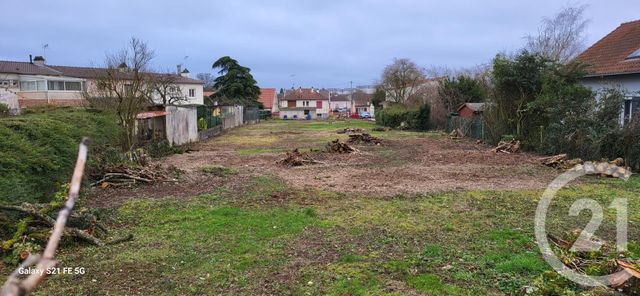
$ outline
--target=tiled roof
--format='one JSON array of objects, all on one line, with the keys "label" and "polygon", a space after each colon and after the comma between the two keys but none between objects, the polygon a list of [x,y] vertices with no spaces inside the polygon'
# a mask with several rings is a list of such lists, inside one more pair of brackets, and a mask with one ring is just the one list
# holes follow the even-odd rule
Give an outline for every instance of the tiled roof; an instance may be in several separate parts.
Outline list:
[{"label": "tiled roof", "polygon": [[62,73],[43,65],[39,65],[32,63],[27,62],[7,61],[0,61],[0,73],[6,73],[28,75],[43,75],[58,76],[62,75]]},{"label": "tiled roof", "polygon": [[617,74],[640,73],[640,58],[629,59],[628,57],[635,51],[640,49],[640,20],[624,23],[579,55],[577,59],[588,64],[587,71],[589,76],[613,75]]},{"label": "tiled roof", "polygon": [[335,95],[336,94],[332,95],[331,96],[331,100],[332,102],[343,101],[350,101],[351,99],[349,95],[345,94],[341,94]]},{"label": "tiled roof", "polygon": [[329,100],[329,93],[325,91],[317,90],[319,89],[303,88],[299,88],[297,89],[292,89],[285,91],[285,95],[283,100]]},{"label": "tiled roof", "polygon": [[259,103],[260,101],[263,105],[265,109],[271,109],[273,105],[274,98],[276,97],[276,89],[274,88],[261,88],[260,90],[261,92],[259,98]]},{"label": "tiled roof", "polygon": [[[34,63],[11,61],[0,61],[0,73],[8,73],[26,75],[66,76],[71,77],[90,79],[98,77],[107,70],[104,68],[77,67],[67,66],[39,65]],[[164,74],[154,73],[154,75],[175,75],[176,79],[176,83],[187,84],[202,84],[202,82],[198,80],[185,77],[175,74]]]}]

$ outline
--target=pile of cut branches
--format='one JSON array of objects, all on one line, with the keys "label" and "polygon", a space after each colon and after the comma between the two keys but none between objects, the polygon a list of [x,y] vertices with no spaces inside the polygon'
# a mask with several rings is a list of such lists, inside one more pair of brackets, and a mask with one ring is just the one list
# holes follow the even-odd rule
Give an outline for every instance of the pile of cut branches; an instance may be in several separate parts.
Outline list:
[{"label": "pile of cut branches", "polygon": [[105,169],[103,174],[95,179],[97,180],[90,185],[95,186],[99,186],[104,188],[111,187],[129,186],[136,184],[147,184],[159,182],[178,182],[177,178],[181,172],[175,167],[164,168],[159,165],[135,166],[129,166],[122,165]]},{"label": "pile of cut branches", "polygon": [[349,139],[348,139],[347,143],[352,144],[362,144],[360,143],[371,144],[379,145],[382,143],[382,139],[369,135],[371,134],[365,133],[361,133],[363,134],[359,134],[349,135]]},{"label": "pile of cut branches", "polygon": [[277,162],[282,165],[291,167],[307,165],[314,164],[319,164],[323,163],[314,159],[307,153],[300,152],[297,148],[290,152],[286,152],[286,157]]},{"label": "pile of cut branches", "polygon": [[[583,275],[598,276],[611,275],[611,289],[603,287],[595,288],[604,293],[595,295],[619,295],[611,292],[621,292],[625,295],[633,295],[640,290],[640,261],[639,254],[628,251],[618,251],[614,243],[593,236],[587,241],[577,240],[582,230],[575,230],[565,234],[562,238],[551,235],[547,236],[552,251],[570,270]],[[541,292],[545,295],[555,295],[564,294],[570,290],[581,290],[585,288],[577,286],[570,281],[561,279],[562,276],[553,271],[542,273],[534,282],[532,286],[526,286],[526,290]]]},{"label": "pile of cut branches", "polygon": [[[52,202],[48,204],[39,204],[23,203],[20,205],[0,205],[0,212],[12,212],[17,214],[11,216],[17,219],[9,224],[16,225],[16,230],[12,237],[2,241],[2,246],[0,253],[5,254],[12,252],[19,255],[20,259],[25,259],[33,251],[38,251],[37,246],[30,249],[21,247],[27,245],[38,245],[45,242],[49,236],[51,229],[55,224],[55,218],[63,205],[61,202]],[[92,214],[86,209],[80,209],[69,216],[68,221],[63,233],[63,236],[79,239],[93,245],[100,246],[122,242],[132,239],[131,235],[121,238],[109,241],[105,241],[102,239],[109,235],[107,228]],[[13,258],[9,260],[12,261],[19,258]],[[24,244],[29,241],[32,244]]]},{"label": "pile of cut branches", "polygon": [[345,128],[337,131],[338,134],[353,133],[360,133],[365,131],[364,129],[360,128]]},{"label": "pile of cut branches", "polygon": [[520,141],[513,139],[515,140],[507,141],[500,141],[498,145],[492,150],[494,153],[498,153],[498,152],[510,154],[511,153],[516,153],[520,152],[521,148],[521,146]]},{"label": "pile of cut branches", "polygon": [[456,139],[463,138],[465,136],[461,129],[457,128],[456,128],[449,134],[449,138],[452,139]]},{"label": "pile of cut branches", "polygon": [[359,151],[355,148],[345,143],[339,141],[341,140],[337,139],[327,143],[325,147],[325,151],[329,153],[352,153],[357,152]]}]

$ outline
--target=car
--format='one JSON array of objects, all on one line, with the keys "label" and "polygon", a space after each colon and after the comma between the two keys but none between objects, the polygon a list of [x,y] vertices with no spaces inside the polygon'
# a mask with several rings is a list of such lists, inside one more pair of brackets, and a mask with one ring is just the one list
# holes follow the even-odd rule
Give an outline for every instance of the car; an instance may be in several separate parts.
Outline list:
[{"label": "car", "polygon": [[366,119],[371,118],[371,116],[369,112],[363,112],[365,111],[359,113],[359,118]]}]

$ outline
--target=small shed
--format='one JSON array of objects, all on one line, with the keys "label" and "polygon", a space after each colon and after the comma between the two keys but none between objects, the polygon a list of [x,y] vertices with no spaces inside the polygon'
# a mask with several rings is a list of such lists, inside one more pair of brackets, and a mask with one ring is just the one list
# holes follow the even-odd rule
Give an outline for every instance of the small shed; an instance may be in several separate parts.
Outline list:
[{"label": "small shed", "polygon": [[475,114],[476,115],[481,115],[484,109],[486,104],[484,103],[463,103],[457,110],[458,116],[462,118],[473,118]]}]

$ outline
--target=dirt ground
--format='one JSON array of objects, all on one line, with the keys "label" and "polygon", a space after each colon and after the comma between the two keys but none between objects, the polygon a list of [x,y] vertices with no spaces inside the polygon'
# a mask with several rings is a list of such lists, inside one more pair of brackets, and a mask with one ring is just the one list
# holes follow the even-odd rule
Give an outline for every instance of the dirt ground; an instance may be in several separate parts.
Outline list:
[{"label": "dirt ground", "polygon": [[[165,166],[174,166],[185,171],[179,183],[166,183],[133,188],[107,189],[94,189],[92,201],[96,206],[106,206],[100,202],[108,200],[111,206],[131,198],[187,197],[209,192],[222,185],[233,187],[242,183],[252,176],[271,174],[279,177],[295,188],[316,188],[346,193],[381,196],[408,195],[447,191],[468,190],[532,189],[544,188],[558,173],[537,163],[539,156],[527,153],[504,154],[492,152],[490,147],[469,139],[453,140],[442,134],[395,131],[371,133],[384,139],[383,145],[355,145],[361,152],[349,154],[334,154],[322,152],[324,145],[332,139],[339,138],[345,140],[347,135],[336,134],[336,127],[350,126],[350,122],[334,123],[315,123],[272,121],[228,131],[222,136],[195,144],[191,148],[191,152],[172,156],[155,161]],[[277,163],[286,152],[298,147],[310,153],[320,164],[297,167],[286,167]],[[202,168],[215,165],[238,169],[233,178],[212,176],[202,172]],[[364,125],[370,128],[374,125]]]}]

